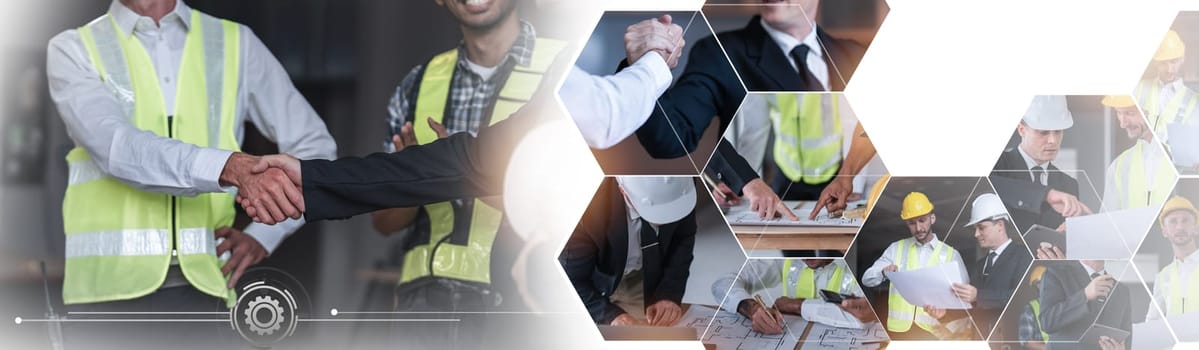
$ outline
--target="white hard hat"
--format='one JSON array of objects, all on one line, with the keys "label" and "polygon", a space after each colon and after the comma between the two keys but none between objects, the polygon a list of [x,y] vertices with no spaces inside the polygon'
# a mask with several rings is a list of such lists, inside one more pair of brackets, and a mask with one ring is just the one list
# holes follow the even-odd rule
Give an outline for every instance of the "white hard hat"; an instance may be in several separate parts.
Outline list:
[{"label": "white hard hat", "polygon": [[626,194],[628,201],[633,207],[646,221],[656,224],[667,224],[675,222],[686,216],[694,210],[696,200],[695,185],[694,180],[689,177],[656,177],[634,176],[632,177],[617,177],[617,181]]},{"label": "white hard hat", "polygon": [[1059,95],[1057,96],[1036,96],[1023,117],[1023,122],[1033,129],[1054,131],[1067,129],[1073,126],[1073,119],[1071,114],[1067,107],[1066,97]]},{"label": "white hard hat", "polygon": [[963,227],[969,227],[977,224],[985,220],[993,220],[1003,218],[1007,218],[1008,214],[1001,200],[996,194],[991,193],[987,193],[979,196],[974,200],[972,204],[970,221]]}]

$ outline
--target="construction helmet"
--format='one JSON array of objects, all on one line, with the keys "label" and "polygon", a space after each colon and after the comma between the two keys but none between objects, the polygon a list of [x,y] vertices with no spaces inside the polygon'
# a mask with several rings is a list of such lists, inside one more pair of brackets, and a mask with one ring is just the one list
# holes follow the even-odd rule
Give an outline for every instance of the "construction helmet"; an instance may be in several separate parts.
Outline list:
[{"label": "construction helmet", "polygon": [[1185,45],[1177,32],[1171,29],[1167,32],[1165,37],[1159,46],[1153,57],[1153,60],[1158,61],[1166,61],[1176,59],[1182,57],[1185,52]]},{"label": "construction helmet", "polygon": [[977,197],[972,204],[970,221],[962,227],[969,227],[986,220],[993,220],[1003,218],[1007,218],[1008,214],[999,197],[993,193],[986,193]]},{"label": "construction helmet", "polygon": [[1107,95],[1102,99],[1101,103],[1105,106],[1115,108],[1124,108],[1136,106],[1132,97],[1128,95]]},{"label": "construction helmet", "polygon": [[1159,223],[1164,226],[1164,218],[1173,211],[1184,210],[1192,214],[1197,219],[1199,219],[1199,209],[1196,209],[1192,202],[1185,198],[1180,196],[1174,196],[1166,202],[1159,217]]},{"label": "construction helmet", "polygon": [[928,214],[932,212],[934,208],[933,205],[926,195],[920,192],[911,192],[905,197],[903,201],[900,215],[902,220],[907,220]]},{"label": "construction helmet", "polygon": [[1042,266],[1037,266],[1033,267],[1029,274],[1029,285],[1032,286],[1037,282],[1041,281],[1044,274],[1046,270],[1046,266],[1040,265]]},{"label": "construction helmet", "polygon": [[643,219],[654,224],[667,224],[675,222],[685,217],[693,211],[696,203],[696,197],[694,180],[689,177],[649,177],[636,176],[632,177],[617,177],[617,181],[627,196],[629,203]]},{"label": "construction helmet", "polygon": [[867,198],[867,206],[866,211],[863,217],[869,217],[870,214],[874,207],[877,203],[883,189],[886,185],[890,178],[890,174],[886,174],[875,182]]},{"label": "construction helmet", "polygon": [[1056,95],[1054,96],[1036,96],[1026,112],[1022,120],[1025,124],[1034,129],[1051,131],[1068,129],[1073,126],[1072,114],[1068,110],[1065,96]]}]

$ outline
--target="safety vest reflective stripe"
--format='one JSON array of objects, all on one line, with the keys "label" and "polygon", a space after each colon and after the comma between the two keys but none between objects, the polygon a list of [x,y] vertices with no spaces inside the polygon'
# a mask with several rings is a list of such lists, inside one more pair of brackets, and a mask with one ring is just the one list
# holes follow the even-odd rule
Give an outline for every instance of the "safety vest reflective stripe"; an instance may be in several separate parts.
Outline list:
[{"label": "safety vest reflective stripe", "polygon": [[[1144,157],[1144,149],[1146,142],[1139,141],[1131,147],[1119,155],[1115,160],[1116,164],[1115,185],[1120,204],[1122,209],[1137,208],[1164,202],[1170,194],[1175,180],[1173,166],[1168,162],[1159,161],[1154,164],[1146,164]],[[1151,167],[1156,167],[1153,188],[1149,188],[1146,180],[1145,171]]]},{"label": "safety vest reflective stripe", "polygon": [[775,129],[774,156],[777,166],[791,181],[818,184],[826,182],[834,176],[841,162],[841,152],[843,140],[842,127],[839,110],[839,98],[834,94],[802,94],[798,95],[784,94],[778,96],[770,114]]},{"label": "safety vest reflective stripe", "polygon": [[[805,266],[799,267],[800,271],[800,276],[795,282],[795,288],[793,293],[787,286],[792,281],[790,280],[792,263],[793,259],[784,259],[783,264],[781,280],[784,285],[784,296],[805,299],[811,299],[816,298],[816,292],[817,288],[814,270]],[[842,289],[843,268],[839,265],[834,264],[834,270],[827,283],[822,289],[840,293]]]},{"label": "safety vest reflective stripe", "polygon": [[1182,279],[1178,261],[1174,261],[1159,273],[1158,277],[1158,281],[1164,281],[1168,280],[1171,286],[1166,299],[1167,305],[1165,312],[1169,316],[1174,316],[1194,312],[1199,312],[1199,268],[1193,270],[1189,279],[1186,280],[1188,286],[1184,292],[1180,282],[1185,280]]},{"label": "safety vest reflective stripe", "polygon": [[[905,332],[909,331],[913,323],[927,331],[932,332],[937,320],[925,312],[922,308],[911,304],[902,297],[892,284],[889,289],[887,330],[894,332]],[[935,243],[935,247],[927,262],[922,263],[919,261],[918,248],[913,238],[906,238],[897,242],[897,257],[895,265],[902,271],[911,270],[935,266],[949,262],[951,258],[955,253],[954,249],[939,241]]]},{"label": "safety vest reflective stripe", "polygon": [[[478,199],[467,199],[470,203],[457,209],[449,202],[441,202],[422,206],[429,223],[428,242],[410,248],[405,253],[404,262],[399,283],[403,284],[428,276],[446,277],[465,281],[489,284],[491,249],[502,221],[502,212]],[[528,65],[516,65],[496,97],[491,112],[489,126],[502,121],[521,107],[531,98],[542,82],[543,76],[566,43],[557,40],[539,38],[535,41],[531,59]],[[434,121],[442,123],[449,99],[451,86],[458,59],[458,50],[454,49],[437,55],[426,64],[420,81],[414,116],[431,117]],[[415,135],[420,145],[435,141],[439,137],[426,122],[413,122]],[[456,219],[456,215],[470,215],[469,220]],[[464,233],[468,234],[464,239],[454,239]],[[468,229],[458,228],[456,224],[467,225]]]},{"label": "safety vest reflective stripe", "polygon": [[[131,299],[151,293],[161,285],[173,255],[177,256],[181,270],[193,287],[207,294],[224,299],[230,305],[236,300],[234,291],[227,288],[215,252],[214,228],[232,225],[234,213],[232,194],[212,193],[185,198],[140,191],[105,174],[82,147],[76,147],[67,156],[70,173],[63,208],[66,239],[66,262],[63,292],[64,302],[70,304]],[[78,29],[80,38],[96,71],[133,124],[140,129],[194,145],[235,151],[239,149],[233,129],[236,118],[234,111],[240,74],[240,27],[235,23],[219,19],[193,10],[176,82],[178,98],[173,112],[168,112],[151,58],[137,38],[122,33],[111,16],[106,15]]]},{"label": "safety vest reflective stripe", "polygon": [[1036,321],[1037,329],[1041,335],[1042,342],[1049,342],[1049,334],[1042,329],[1040,318],[1040,305],[1038,299],[1032,299],[1029,303],[1034,313],[1034,317]]}]

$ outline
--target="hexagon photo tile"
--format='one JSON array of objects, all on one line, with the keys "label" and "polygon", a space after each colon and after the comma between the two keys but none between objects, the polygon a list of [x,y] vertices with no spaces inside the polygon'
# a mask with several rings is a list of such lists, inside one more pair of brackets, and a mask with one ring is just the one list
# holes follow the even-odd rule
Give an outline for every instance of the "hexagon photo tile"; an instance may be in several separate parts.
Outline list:
[{"label": "hexagon photo tile", "polygon": [[889,11],[887,4],[881,0],[847,0],[831,1],[805,0],[757,1],[718,0],[706,2],[703,9],[722,46],[748,91],[843,91]]},{"label": "hexagon photo tile", "polygon": [[1125,260],[1057,260],[1053,261],[1035,261],[1000,319],[998,327],[989,340],[993,348],[1019,348],[1030,349],[1051,348],[1101,348],[1101,342],[1110,348],[1143,349],[1170,349],[1175,343],[1174,338],[1161,322],[1145,322],[1160,317],[1156,307],[1152,306],[1150,295],[1133,265]]},{"label": "hexagon photo tile", "polygon": [[1199,115],[1199,108],[1199,95],[1195,89],[1199,76],[1199,57],[1194,57],[1193,50],[1188,52],[1187,47],[1199,47],[1199,12],[1184,11],[1179,13],[1170,28],[1163,36],[1133,93],[1150,127],[1170,152],[1171,158],[1178,171],[1184,175],[1199,175]]},{"label": "hexagon photo tile", "polygon": [[960,177],[896,177],[889,181],[846,257],[847,261],[861,280],[866,293],[893,340],[984,340],[990,333],[1033,259],[1030,252],[986,178]]},{"label": "hexagon photo tile", "polygon": [[1129,95],[1105,96],[1035,96],[1017,125],[1006,148],[1001,151],[990,179],[1038,259],[1129,259],[1147,232],[1157,209],[1167,198],[1178,176],[1166,157],[1166,153]]},{"label": "hexagon photo tile", "polygon": [[[684,12],[608,12],[604,14],[584,47],[571,77],[583,77],[563,84],[563,91],[572,88],[572,84],[590,84],[613,90],[619,96],[620,102],[586,96],[560,94],[605,173],[612,175],[697,175],[709,158],[745,95],[745,91],[724,54],[712,38],[712,33],[701,11]],[[669,32],[682,32],[683,46],[670,52],[648,51],[629,62],[629,55],[660,41],[652,41],[656,32],[642,32],[643,27]]]},{"label": "hexagon photo tile", "polygon": [[703,338],[703,343],[730,349],[854,349],[883,347],[890,340],[852,273],[843,259],[810,258],[806,259],[750,259],[738,274],[727,275],[712,286],[712,293],[722,300],[720,313],[713,312],[714,317]]},{"label": "hexagon photo tile", "polygon": [[720,146],[709,162],[703,177],[740,243],[750,257],[839,257],[847,249],[862,222],[872,193],[877,194],[885,184],[886,169],[879,158],[873,155],[873,147],[842,93],[814,92],[810,93],[749,93],[724,137],[730,147]]},{"label": "hexagon photo tile", "polygon": [[[1199,203],[1199,179],[1186,178],[1179,181],[1173,196],[1164,205],[1149,233],[1137,252],[1133,261],[1151,292],[1158,310],[1166,317],[1160,321],[1170,326],[1180,341],[1189,342],[1199,341],[1199,334],[1194,326],[1199,319],[1199,274],[1199,253],[1199,226],[1196,222],[1199,216],[1195,203]],[[1161,317],[1149,317],[1156,320]]]},{"label": "hexagon photo tile", "polygon": [[561,266],[600,335],[607,340],[697,340],[707,327],[721,300],[711,292],[720,279],[737,274],[746,260],[710,198],[699,191],[705,191],[697,177],[626,176],[605,178],[595,196],[559,256]]}]

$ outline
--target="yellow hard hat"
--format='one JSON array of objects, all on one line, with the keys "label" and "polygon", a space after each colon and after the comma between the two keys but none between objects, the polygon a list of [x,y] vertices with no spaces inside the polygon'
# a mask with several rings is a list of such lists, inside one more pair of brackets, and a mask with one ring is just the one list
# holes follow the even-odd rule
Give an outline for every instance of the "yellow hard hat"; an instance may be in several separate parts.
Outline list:
[{"label": "yellow hard hat", "polygon": [[1046,266],[1036,266],[1029,272],[1029,285],[1032,285],[1041,280],[1046,270]]},{"label": "yellow hard hat", "polygon": [[1102,99],[1101,103],[1105,106],[1115,108],[1124,108],[1136,106],[1132,97],[1128,95],[1107,95]]},{"label": "yellow hard hat", "polygon": [[1153,60],[1158,61],[1164,61],[1176,59],[1182,57],[1185,52],[1185,45],[1177,32],[1173,30],[1169,30],[1153,56]]},{"label": "yellow hard hat", "polygon": [[1192,202],[1185,198],[1180,196],[1174,196],[1166,202],[1159,217],[1159,223],[1164,226],[1164,220],[1165,216],[1174,211],[1181,210],[1185,210],[1189,212],[1199,220],[1199,209],[1196,209]]},{"label": "yellow hard hat", "polygon": [[876,204],[881,195],[881,193],[886,184],[890,180],[890,175],[886,174],[874,183],[867,199],[866,211],[863,217],[868,217]]},{"label": "yellow hard hat", "polygon": [[901,219],[906,220],[925,215],[931,213],[935,209],[933,205],[926,195],[920,192],[910,192],[904,199],[902,203],[901,214]]}]

